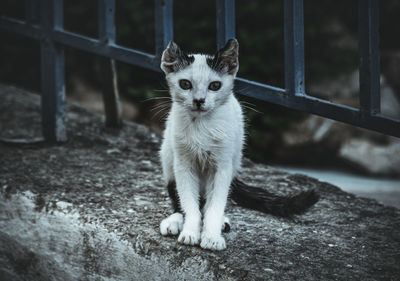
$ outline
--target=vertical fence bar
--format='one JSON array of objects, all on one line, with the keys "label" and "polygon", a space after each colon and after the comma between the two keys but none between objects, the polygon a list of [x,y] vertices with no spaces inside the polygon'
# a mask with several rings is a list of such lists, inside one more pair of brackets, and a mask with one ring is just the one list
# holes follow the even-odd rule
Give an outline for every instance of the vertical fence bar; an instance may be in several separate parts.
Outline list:
[{"label": "vertical fence bar", "polygon": [[284,0],[284,39],[285,49],[284,47],[285,55],[285,86],[286,90],[289,95],[304,95],[305,93],[304,57],[304,23],[303,0]]},{"label": "vertical fence bar", "polygon": [[235,0],[216,0],[216,17],[217,39],[217,49],[223,48],[228,40],[235,37]]},{"label": "vertical fence bar", "polygon": [[379,0],[358,0],[358,22],[359,44],[359,70],[360,74],[359,78],[360,88],[360,110],[362,114],[371,115],[380,113],[380,73],[379,50]]},{"label": "vertical fence bar", "polygon": [[99,39],[105,44],[115,44],[115,0],[98,0],[98,27]]},{"label": "vertical fence bar", "polygon": [[52,38],[53,29],[62,28],[63,22],[63,0],[40,0],[40,22],[43,36],[41,40],[41,104],[42,124],[43,136],[47,141],[56,142],[66,141],[67,138],[65,120],[65,89],[64,48],[60,45],[55,43]]},{"label": "vertical fence bar", "polygon": [[25,19],[27,23],[31,24],[35,24],[39,22],[39,13],[40,3],[36,0],[26,0],[24,1],[25,13]]},{"label": "vertical fence bar", "polygon": [[[119,97],[117,77],[116,64],[114,59],[104,58],[102,56],[101,61],[102,91],[103,101],[106,119],[106,126],[110,127],[119,128],[122,126],[122,111]],[[106,46],[115,44],[115,0],[98,0],[98,30],[99,40]]]},{"label": "vertical fence bar", "polygon": [[173,40],[173,0],[155,0],[155,47],[156,51],[157,63],[158,65],[163,51],[167,46],[170,41]]}]

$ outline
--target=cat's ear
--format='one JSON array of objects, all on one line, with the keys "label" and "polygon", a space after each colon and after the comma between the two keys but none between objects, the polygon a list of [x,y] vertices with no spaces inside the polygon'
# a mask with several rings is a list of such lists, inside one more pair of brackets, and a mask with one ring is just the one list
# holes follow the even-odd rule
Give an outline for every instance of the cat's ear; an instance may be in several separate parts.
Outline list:
[{"label": "cat's ear", "polygon": [[186,55],[175,42],[171,41],[170,41],[167,47],[164,51],[162,55],[161,62],[161,69],[165,72],[163,73],[168,74],[172,72],[176,72],[185,67],[194,61],[194,57]]},{"label": "cat's ear", "polygon": [[239,63],[238,59],[239,51],[239,45],[238,41],[234,38],[228,40],[224,47],[217,51],[213,58],[207,59],[207,63],[208,63],[210,67],[219,72],[226,73],[232,75],[236,75],[239,68]]}]

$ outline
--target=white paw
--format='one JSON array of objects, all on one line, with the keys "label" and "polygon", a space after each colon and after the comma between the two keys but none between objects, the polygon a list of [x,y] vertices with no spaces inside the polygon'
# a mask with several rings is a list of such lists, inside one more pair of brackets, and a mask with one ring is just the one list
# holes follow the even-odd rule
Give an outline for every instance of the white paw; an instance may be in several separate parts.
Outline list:
[{"label": "white paw", "polygon": [[208,232],[203,232],[201,236],[201,240],[200,247],[205,248],[203,249],[218,250],[222,250],[226,248],[226,243],[224,238],[219,234],[212,234]]},{"label": "white paw", "polygon": [[182,230],[183,226],[183,215],[180,213],[174,213],[168,217],[163,220],[162,221],[160,225],[160,230],[161,234],[165,236],[168,235],[176,235]]},{"label": "white paw", "polygon": [[187,245],[199,245],[200,235],[199,231],[185,230],[183,230],[180,234],[178,238],[178,242]]}]

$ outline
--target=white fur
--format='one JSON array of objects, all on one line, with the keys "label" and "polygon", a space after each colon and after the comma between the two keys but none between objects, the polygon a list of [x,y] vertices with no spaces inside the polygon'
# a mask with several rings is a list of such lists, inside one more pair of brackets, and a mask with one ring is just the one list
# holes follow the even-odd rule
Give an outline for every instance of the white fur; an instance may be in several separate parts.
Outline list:
[{"label": "white fur", "polygon": [[160,231],[162,235],[176,235],[182,230],[183,226],[183,215],[180,213],[174,213],[162,221],[160,225]]},{"label": "white fur", "polygon": [[[225,241],[221,234],[221,229],[227,218],[223,218],[231,181],[241,167],[242,151],[244,140],[244,124],[242,111],[239,103],[232,92],[235,75],[223,74],[214,71],[206,64],[206,55],[194,55],[194,62],[180,71],[168,73],[166,76],[173,102],[166,124],[161,151],[161,157],[164,179],[165,183],[175,180],[180,201],[185,216],[183,227],[180,227],[182,218],[176,213],[162,221],[160,228],[163,235],[180,233],[178,241],[182,243],[191,245],[198,244],[203,248],[221,250],[226,247]],[[193,99],[205,98],[204,111],[194,111]],[[194,87],[190,90],[182,90],[179,86],[179,79],[188,79]],[[214,81],[221,81],[222,85],[221,89],[215,92],[208,89],[208,85]],[[200,195],[206,199],[203,216],[199,208],[199,199]]]}]

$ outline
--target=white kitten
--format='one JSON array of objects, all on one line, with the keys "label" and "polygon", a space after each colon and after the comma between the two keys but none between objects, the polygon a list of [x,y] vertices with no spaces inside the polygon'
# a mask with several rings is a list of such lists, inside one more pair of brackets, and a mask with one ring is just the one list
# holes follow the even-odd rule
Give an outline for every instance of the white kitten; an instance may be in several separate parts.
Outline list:
[{"label": "white kitten", "polygon": [[221,230],[229,230],[229,220],[223,215],[231,185],[233,199],[243,206],[279,215],[289,215],[302,212],[316,202],[318,196],[313,192],[305,192],[293,197],[278,197],[262,189],[247,186],[236,178],[241,167],[242,152],[244,141],[244,127],[243,114],[239,103],[233,94],[234,80],[239,67],[238,58],[238,43],[236,39],[230,39],[225,46],[213,56],[198,54],[184,54],[175,42],[171,41],[162,56],[161,68],[165,72],[172,99],[172,107],[167,120],[161,151],[161,157],[164,180],[173,203],[174,213],[162,221],[160,227],[162,235],[179,235],[178,241],[184,244],[193,245],[199,244],[203,248],[218,250],[226,248],[225,240],[221,234]]}]

